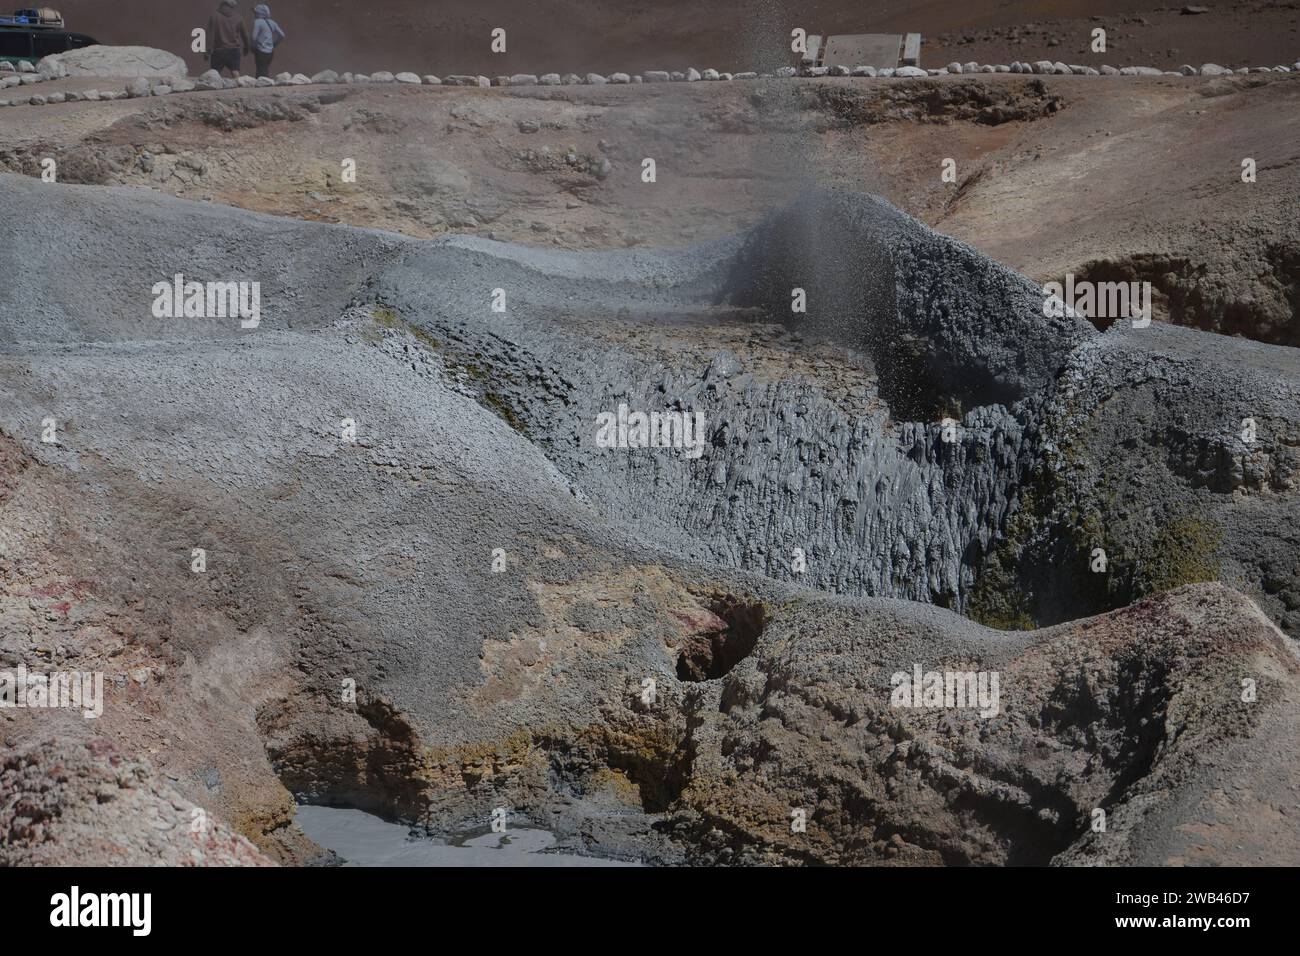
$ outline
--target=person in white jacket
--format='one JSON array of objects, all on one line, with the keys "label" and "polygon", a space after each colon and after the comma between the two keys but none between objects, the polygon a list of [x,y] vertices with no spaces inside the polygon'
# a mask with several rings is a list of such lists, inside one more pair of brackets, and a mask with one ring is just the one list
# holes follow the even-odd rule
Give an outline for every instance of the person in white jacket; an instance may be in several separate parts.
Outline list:
[{"label": "person in white jacket", "polygon": [[286,36],[277,22],[272,19],[269,4],[258,4],[254,9],[253,34],[252,42],[256,66],[256,77],[270,76],[270,68],[275,49]]}]

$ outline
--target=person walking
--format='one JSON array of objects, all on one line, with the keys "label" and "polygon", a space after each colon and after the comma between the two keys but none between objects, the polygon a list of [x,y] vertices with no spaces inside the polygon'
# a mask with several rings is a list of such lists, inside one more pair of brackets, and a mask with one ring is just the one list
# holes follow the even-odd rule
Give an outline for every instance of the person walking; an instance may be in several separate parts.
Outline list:
[{"label": "person walking", "polygon": [[250,51],[250,43],[244,23],[237,13],[237,0],[222,0],[216,13],[210,18],[208,26],[209,60],[211,67],[224,75],[223,70],[229,70],[232,76],[239,77],[242,57]]},{"label": "person walking", "polygon": [[286,36],[277,22],[271,18],[271,11],[268,4],[263,3],[254,7],[253,35],[252,39],[257,77],[269,77],[271,64],[275,49]]}]

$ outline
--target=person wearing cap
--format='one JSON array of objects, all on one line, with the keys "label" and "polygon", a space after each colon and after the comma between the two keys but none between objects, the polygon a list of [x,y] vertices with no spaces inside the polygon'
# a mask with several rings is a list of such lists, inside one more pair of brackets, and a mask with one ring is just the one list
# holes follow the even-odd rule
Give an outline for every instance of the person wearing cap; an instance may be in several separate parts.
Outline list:
[{"label": "person wearing cap", "polygon": [[222,0],[216,13],[210,17],[208,28],[209,60],[211,67],[224,75],[221,71],[228,70],[235,77],[240,76],[241,58],[250,51],[250,43],[244,23],[237,13],[237,0]]},{"label": "person wearing cap", "polygon": [[252,41],[257,77],[270,76],[270,68],[275,49],[286,36],[277,22],[271,18],[271,11],[268,4],[263,3],[254,7],[254,15]]}]

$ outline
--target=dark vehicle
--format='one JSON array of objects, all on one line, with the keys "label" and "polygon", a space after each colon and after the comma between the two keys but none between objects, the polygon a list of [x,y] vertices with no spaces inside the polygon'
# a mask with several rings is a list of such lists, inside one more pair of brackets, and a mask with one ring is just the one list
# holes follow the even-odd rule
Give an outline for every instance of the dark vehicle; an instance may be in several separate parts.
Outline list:
[{"label": "dark vehicle", "polygon": [[64,20],[57,10],[46,8],[18,10],[13,17],[0,17],[0,61],[18,62],[25,61],[34,62],[46,56],[98,44],[93,37],[64,30]]}]

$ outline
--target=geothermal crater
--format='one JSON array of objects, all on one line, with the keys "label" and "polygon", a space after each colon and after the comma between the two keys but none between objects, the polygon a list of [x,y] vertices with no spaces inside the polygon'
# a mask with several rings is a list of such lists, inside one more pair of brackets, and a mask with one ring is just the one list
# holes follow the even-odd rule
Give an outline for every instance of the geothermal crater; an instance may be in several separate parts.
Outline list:
[{"label": "geothermal crater", "polygon": [[[0,291],[0,467],[7,660],[39,647],[50,664],[110,669],[126,653],[132,678],[112,686],[102,725],[52,718],[66,748],[106,733],[157,764],[272,858],[303,863],[321,854],[292,824],[294,801],[356,808],[436,833],[473,831],[502,806],[570,851],[660,863],[1153,863],[1260,852],[1294,860],[1296,833],[1236,819],[1213,798],[1226,785],[1265,795],[1295,777],[1292,744],[1280,777],[1256,758],[1265,741],[1296,741],[1296,634],[1300,368],[1288,349],[1169,326],[1099,330],[1078,316],[1046,317],[1036,284],[869,195],[812,191],[738,235],[674,249],[595,253],[549,251],[465,236],[421,240],[379,231],[294,221],[119,188],[51,185],[3,175],[0,202],[49,251],[40,271],[24,268],[20,246],[0,250],[9,283]],[[152,317],[151,288],[174,275],[261,283],[261,323]],[[916,667],[1001,673],[999,714],[890,707],[891,676]],[[703,455],[599,447],[594,423],[618,406],[704,413]],[[39,756],[52,724],[21,720],[6,731],[16,753]],[[1179,825],[1193,815],[1222,817],[1225,834],[1193,847]],[[1112,840],[1089,830],[1094,808],[1110,813]],[[1243,674],[1262,687],[1256,707],[1239,699]],[[53,618],[35,595],[71,596]],[[1256,438],[1243,443],[1235,425],[1249,416]],[[793,809],[814,825],[792,832]]]}]

